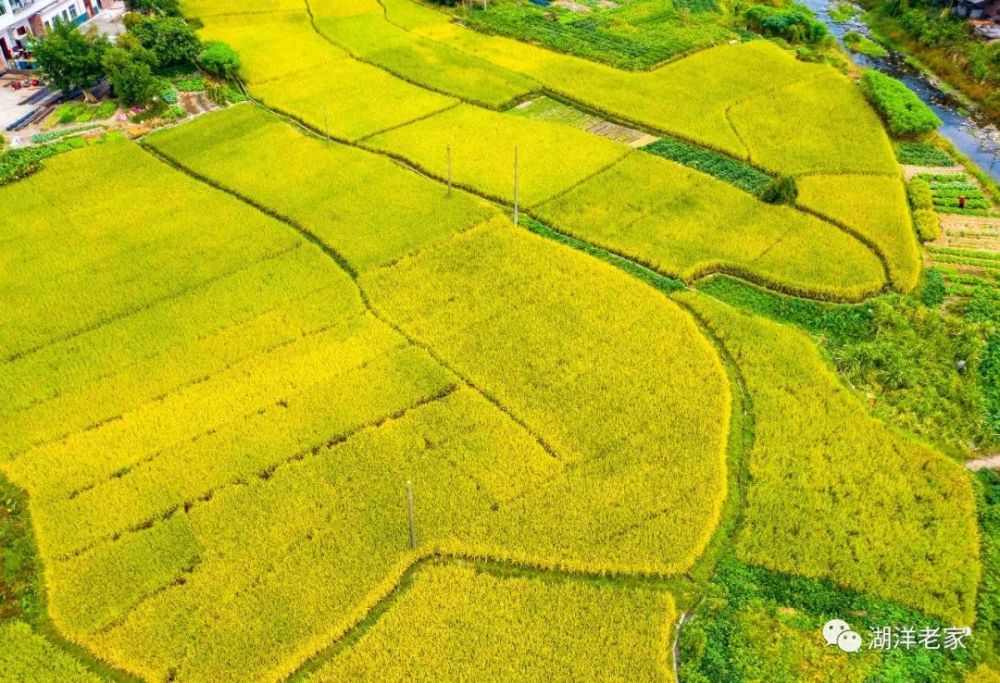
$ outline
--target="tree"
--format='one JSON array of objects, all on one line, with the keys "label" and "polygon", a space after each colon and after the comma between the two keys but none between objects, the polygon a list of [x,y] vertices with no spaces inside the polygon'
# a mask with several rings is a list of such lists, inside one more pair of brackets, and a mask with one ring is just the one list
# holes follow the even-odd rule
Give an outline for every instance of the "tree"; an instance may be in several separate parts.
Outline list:
[{"label": "tree", "polygon": [[34,47],[34,54],[43,73],[55,87],[65,92],[77,87],[84,89],[86,97],[92,98],[88,90],[96,85],[106,73],[102,63],[105,53],[112,47],[108,39],[91,32],[84,34],[75,26],[57,19],[51,31],[39,40]]},{"label": "tree", "polygon": [[104,65],[109,73],[112,86],[121,103],[125,106],[143,105],[150,101],[157,92],[157,82],[149,62],[151,54],[143,48],[130,51],[120,46],[109,49],[105,56]]},{"label": "tree", "polygon": [[241,62],[238,53],[225,43],[218,41],[209,41],[204,44],[204,48],[198,58],[198,62],[205,71],[212,75],[230,80],[236,77],[241,66]]},{"label": "tree", "polygon": [[179,17],[145,17],[131,15],[126,24],[130,34],[136,38],[141,45],[155,54],[160,66],[165,67],[177,65],[194,65],[202,49],[200,41],[186,21]]},{"label": "tree", "polygon": [[760,197],[762,201],[774,204],[794,204],[798,195],[798,191],[794,177],[790,176],[779,176],[773,180],[763,191]]},{"label": "tree", "polygon": [[140,12],[146,14],[158,14],[172,16],[180,15],[179,4],[178,0],[126,0],[125,4],[127,9],[132,12]]}]

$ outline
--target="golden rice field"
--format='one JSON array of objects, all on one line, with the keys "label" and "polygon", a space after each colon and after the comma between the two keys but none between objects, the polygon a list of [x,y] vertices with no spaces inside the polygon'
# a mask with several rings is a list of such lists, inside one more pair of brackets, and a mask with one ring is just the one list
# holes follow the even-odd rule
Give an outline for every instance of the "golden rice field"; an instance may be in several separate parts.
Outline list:
[{"label": "golden rice field", "polygon": [[[973,625],[989,571],[977,524],[976,491],[967,470],[932,446],[875,417],[861,395],[835,374],[823,340],[695,291],[718,272],[781,294],[792,308],[809,300],[845,303],[918,288],[923,267],[899,166],[881,121],[849,79],[765,39],[714,46],[646,71],[625,71],[514,39],[475,32],[442,9],[410,0],[181,0],[203,39],[226,41],[239,52],[250,100],[157,131],[51,157],[35,175],[0,187],[0,206],[17,206],[20,219],[0,226],[0,482],[25,497],[0,501],[0,541],[10,517],[25,520],[42,597],[37,618],[9,613],[0,589],[0,681],[676,681],[678,629],[713,598],[715,570],[726,561],[893,605],[938,624]],[[787,204],[771,204],[727,181],[590,131],[510,114],[511,105],[542,94],[656,137],[670,135],[770,174],[794,176],[799,195]]]},{"label": "golden rice field", "polygon": [[[420,569],[412,587],[383,620],[344,656],[332,660],[307,680],[318,682],[374,679],[400,681],[416,678],[427,680],[466,680],[485,676],[499,680],[516,680],[546,676],[604,680],[659,681],[672,674],[662,658],[675,612],[670,595],[649,591],[629,591],[607,586],[497,576],[465,568],[443,566]],[[433,641],[446,643],[444,651],[430,648]]]}]

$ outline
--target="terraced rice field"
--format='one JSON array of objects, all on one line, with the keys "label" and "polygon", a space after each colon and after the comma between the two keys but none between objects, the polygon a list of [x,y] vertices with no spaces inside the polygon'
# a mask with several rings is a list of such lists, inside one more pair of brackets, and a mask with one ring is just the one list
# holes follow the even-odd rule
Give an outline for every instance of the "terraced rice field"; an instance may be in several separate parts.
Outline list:
[{"label": "terraced rice field", "polygon": [[[459,25],[443,11],[408,0],[273,0],[260,4],[183,0],[203,39],[224,40],[240,52],[249,101],[161,131],[49,158],[37,174],[0,188],[0,206],[17,206],[26,218],[0,227],[0,393],[0,481],[21,491],[44,598],[39,619],[0,617],[0,680],[280,681],[433,680],[678,680],[678,620],[708,606],[719,567],[736,562],[840,595],[861,595],[938,624],[973,624],[984,570],[974,484],[965,469],[933,446],[875,418],[858,393],[837,377],[815,338],[695,291],[707,275],[726,274],[785,296],[842,303],[917,289],[923,267],[901,172],[880,120],[848,79],[763,39],[713,46],[647,71],[627,71]],[[928,251],[955,291],[1000,275],[1000,228],[984,216],[957,216]],[[760,199],[778,175],[795,176],[799,196],[781,205]]]}]

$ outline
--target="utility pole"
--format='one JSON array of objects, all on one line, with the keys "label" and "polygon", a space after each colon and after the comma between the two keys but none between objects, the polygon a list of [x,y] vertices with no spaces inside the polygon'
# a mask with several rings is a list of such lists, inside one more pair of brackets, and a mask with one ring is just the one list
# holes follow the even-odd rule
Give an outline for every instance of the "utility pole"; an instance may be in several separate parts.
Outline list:
[{"label": "utility pole", "polygon": [[519,225],[518,179],[518,148],[515,144],[514,151],[514,210],[513,219],[515,226]]},{"label": "utility pole", "polygon": [[409,539],[411,549],[416,549],[416,532],[415,525],[414,502],[412,485],[411,481],[407,480],[406,485],[406,492],[409,523]]},{"label": "utility pole", "polygon": [[326,138],[328,143],[330,142],[330,134],[329,127],[327,110],[324,108],[324,121],[326,134]]},{"label": "utility pole", "polygon": [[452,160],[451,147],[450,142],[447,146],[447,168],[448,190],[448,195],[450,198],[452,191]]}]

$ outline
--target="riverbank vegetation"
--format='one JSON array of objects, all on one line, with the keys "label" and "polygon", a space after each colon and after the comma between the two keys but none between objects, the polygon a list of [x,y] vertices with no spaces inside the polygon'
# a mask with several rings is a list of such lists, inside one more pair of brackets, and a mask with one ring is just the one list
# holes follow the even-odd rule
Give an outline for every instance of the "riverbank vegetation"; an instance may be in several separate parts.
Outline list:
[{"label": "riverbank vegetation", "polygon": [[1000,43],[987,41],[974,33],[971,27],[953,13],[952,6],[939,0],[917,0],[909,3],[896,0],[862,0],[861,5],[871,11],[866,20],[875,31],[900,47],[902,51],[917,58],[939,77],[979,104],[991,116],[1000,116]]}]

